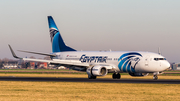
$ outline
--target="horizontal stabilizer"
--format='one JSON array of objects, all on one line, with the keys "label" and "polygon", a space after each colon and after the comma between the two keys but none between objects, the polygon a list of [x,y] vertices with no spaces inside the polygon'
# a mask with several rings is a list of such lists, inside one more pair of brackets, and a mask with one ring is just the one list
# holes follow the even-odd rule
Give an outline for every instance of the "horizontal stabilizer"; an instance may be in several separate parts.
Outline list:
[{"label": "horizontal stabilizer", "polygon": [[18,50],[18,51],[22,52],[35,54],[48,56],[52,57],[56,57],[56,55],[52,54],[43,53],[35,52],[26,51]]}]

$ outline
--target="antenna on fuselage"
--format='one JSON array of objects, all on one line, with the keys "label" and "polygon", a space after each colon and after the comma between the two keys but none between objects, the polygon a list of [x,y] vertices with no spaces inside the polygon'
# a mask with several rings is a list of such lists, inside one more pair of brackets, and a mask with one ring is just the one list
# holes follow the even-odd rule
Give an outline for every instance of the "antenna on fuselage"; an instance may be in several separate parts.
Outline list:
[{"label": "antenna on fuselage", "polygon": [[160,46],[158,49],[158,54],[161,55]]}]

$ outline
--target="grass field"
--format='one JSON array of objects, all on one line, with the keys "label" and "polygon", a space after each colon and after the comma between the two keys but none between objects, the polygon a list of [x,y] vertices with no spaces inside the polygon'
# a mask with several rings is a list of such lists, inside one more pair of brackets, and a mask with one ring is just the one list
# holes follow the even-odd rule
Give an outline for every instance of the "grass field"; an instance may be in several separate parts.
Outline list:
[{"label": "grass field", "polygon": [[[167,101],[178,101],[180,98],[180,85],[178,84],[147,84],[115,83],[98,83],[70,82],[34,82],[28,81],[30,82],[20,81],[0,81],[0,100],[3,101],[33,101],[31,100],[44,101],[77,101],[116,101],[114,100],[123,101],[130,101],[145,100],[150,101],[154,100]],[[18,73],[0,73],[0,76],[4,76],[25,77],[57,77],[55,78],[61,77],[82,78],[87,78],[87,74],[76,74],[70,73],[50,74],[44,73],[46,74],[40,73],[42,74]],[[125,75],[121,75],[122,79],[152,79],[152,75],[144,77],[132,77],[126,74]],[[164,76],[158,75],[159,79],[175,79],[180,80],[180,76]],[[103,77],[97,77],[97,79],[102,78],[112,78],[112,75],[107,75]]]},{"label": "grass field", "polygon": [[22,101],[34,100],[38,101],[39,100],[58,101],[56,100],[63,101],[116,101],[114,100],[121,101],[132,101],[144,100],[153,101],[157,100],[162,101],[162,100],[167,101],[178,101],[180,98],[179,93],[180,95],[180,85],[172,84],[141,84],[111,83],[88,83],[56,82],[36,82],[6,81],[0,81],[0,100],[3,101],[17,101],[24,100]]}]

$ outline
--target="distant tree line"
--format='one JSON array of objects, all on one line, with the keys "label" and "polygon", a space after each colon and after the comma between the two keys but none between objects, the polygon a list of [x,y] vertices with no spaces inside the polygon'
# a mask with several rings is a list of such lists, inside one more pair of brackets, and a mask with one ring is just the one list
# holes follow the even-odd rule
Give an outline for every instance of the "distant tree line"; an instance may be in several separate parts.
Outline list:
[{"label": "distant tree line", "polygon": [[3,65],[4,64],[8,64],[10,62],[19,62],[16,60],[9,59],[7,58],[3,58],[5,59],[0,59],[0,69],[2,69]]}]

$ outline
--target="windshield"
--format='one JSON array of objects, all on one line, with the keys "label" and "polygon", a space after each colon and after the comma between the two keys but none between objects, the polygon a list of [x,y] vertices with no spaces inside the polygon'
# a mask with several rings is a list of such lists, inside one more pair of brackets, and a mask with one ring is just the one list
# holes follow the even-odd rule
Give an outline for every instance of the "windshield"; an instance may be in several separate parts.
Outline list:
[{"label": "windshield", "polygon": [[166,58],[154,58],[154,60],[158,61],[159,60],[166,60]]}]

